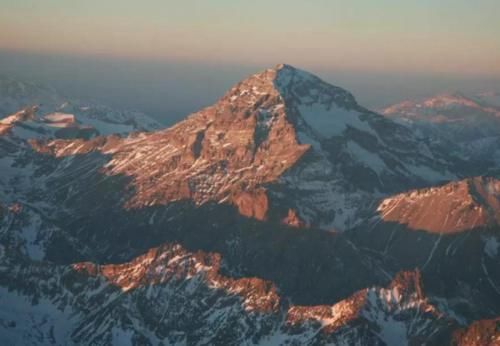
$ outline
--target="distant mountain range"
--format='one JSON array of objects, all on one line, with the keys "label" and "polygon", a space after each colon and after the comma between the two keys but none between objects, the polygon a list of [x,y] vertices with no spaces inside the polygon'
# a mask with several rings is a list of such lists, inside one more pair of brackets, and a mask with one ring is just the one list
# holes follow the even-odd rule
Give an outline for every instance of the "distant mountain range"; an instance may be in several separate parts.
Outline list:
[{"label": "distant mountain range", "polygon": [[457,150],[469,160],[483,161],[488,162],[495,168],[500,164],[500,136],[500,93],[490,92],[485,92],[474,95],[466,96],[460,93],[442,94],[422,100],[414,101],[408,100],[384,109],[382,113],[388,117],[407,124],[414,130],[439,142],[448,147],[452,147]]},{"label": "distant mountain range", "polygon": [[[53,88],[35,83],[20,82],[6,77],[0,77],[0,116],[5,117],[0,123],[0,132],[12,128],[17,132],[18,137],[35,138],[42,134],[49,138],[66,137],[81,137],[86,138],[98,135],[124,134],[136,131],[147,131],[162,128],[158,122],[140,112],[124,110],[116,110],[108,107],[66,98]],[[12,126],[15,122],[19,126]]]},{"label": "distant mountain range", "polygon": [[446,94],[419,101],[406,101],[377,113],[360,106],[352,94],[309,73],[288,65],[279,65],[241,80],[216,102],[166,130],[145,115],[65,100],[54,90],[34,84],[0,80],[0,230],[0,338],[8,344],[168,345],[172,344],[347,345],[468,345],[500,342],[500,182],[499,178],[500,98],[494,92],[471,96]]}]

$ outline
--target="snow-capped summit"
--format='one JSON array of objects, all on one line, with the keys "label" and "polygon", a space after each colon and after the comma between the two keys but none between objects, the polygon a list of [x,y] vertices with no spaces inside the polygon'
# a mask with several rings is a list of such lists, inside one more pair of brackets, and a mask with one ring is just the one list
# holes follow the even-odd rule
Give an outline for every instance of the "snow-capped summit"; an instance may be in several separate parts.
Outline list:
[{"label": "snow-capped summit", "polygon": [[[369,344],[379,345],[448,344],[452,333],[480,319],[487,319],[500,313],[498,282],[499,237],[494,225],[499,219],[498,180],[478,178],[431,188],[463,174],[447,150],[438,152],[408,127],[361,107],[350,93],[287,64],[252,75],[235,85],[214,104],[193,114],[170,128],[122,135],[56,138],[50,132],[92,125],[103,134],[116,132],[117,126],[133,126],[124,113],[68,102],[35,113],[28,108],[2,121],[8,135],[0,136],[0,305],[0,337],[8,344],[248,344]],[[468,340],[476,335],[473,327],[459,332]]]},{"label": "snow-capped summit", "polygon": [[322,96],[330,95],[320,101],[324,103],[330,101],[334,101],[339,106],[350,108],[359,107],[353,95],[348,91],[336,86],[334,86],[324,81],[317,76],[313,74],[286,64],[280,64],[275,68],[276,74],[274,81],[275,86],[285,98],[294,99],[300,98],[306,103],[310,103]]},{"label": "snow-capped summit", "polygon": [[230,90],[222,100],[228,99],[232,102],[244,98],[248,105],[255,103],[264,95],[278,95],[276,102],[276,107],[286,107],[285,111],[290,122],[296,126],[306,127],[322,137],[330,137],[341,134],[348,126],[363,128],[367,127],[359,117],[359,112],[367,112],[367,110],[359,106],[352,95],[346,90],[327,83],[316,76],[310,73],[285,64],[279,64],[275,68],[266,70],[260,73],[253,75],[239,83]]},{"label": "snow-capped summit", "polygon": [[463,157],[469,160],[491,161],[494,168],[498,168],[500,163],[500,108],[496,92],[481,93],[476,95],[466,95],[457,92],[440,94],[421,100],[407,100],[384,109],[382,113],[387,117],[402,123],[425,136],[435,143],[439,143],[450,151],[455,151]]},{"label": "snow-capped summit", "polygon": [[113,156],[105,168],[108,175],[128,175],[136,193],[125,203],[132,208],[167,204],[173,201],[188,199],[200,205],[210,201],[227,202],[237,206],[241,214],[262,219],[286,219],[290,211],[299,218],[297,222],[329,229],[334,228],[345,229],[355,223],[358,215],[379,196],[410,186],[423,186],[450,179],[454,176],[449,170],[449,163],[437,153],[433,153],[406,128],[360,106],[349,92],[329,84],[313,75],[285,64],[248,77],[231,88],[221,99],[168,129],[119,140],[110,138],[105,141],[86,145],[64,141],[55,141],[48,144],[48,150],[58,157],[73,155],[78,152],[99,151]]},{"label": "snow-capped summit", "polygon": [[466,121],[473,116],[489,116],[500,117],[500,110],[493,105],[489,105],[483,100],[486,96],[474,95],[469,97],[458,91],[453,93],[443,93],[420,100],[407,100],[397,104],[385,108],[382,112],[384,115],[397,118],[406,118],[417,121],[443,122]]}]

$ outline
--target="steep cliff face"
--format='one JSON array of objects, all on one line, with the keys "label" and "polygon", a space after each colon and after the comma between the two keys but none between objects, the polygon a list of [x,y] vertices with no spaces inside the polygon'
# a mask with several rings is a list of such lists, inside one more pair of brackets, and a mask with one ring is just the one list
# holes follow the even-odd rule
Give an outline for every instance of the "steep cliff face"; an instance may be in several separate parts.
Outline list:
[{"label": "steep cliff face", "polygon": [[422,291],[418,272],[401,272],[387,288],[371,287],[357,292],[333,305],[313,306],[297,306],[282,298],[274,284],[256,277],[232,278],[221,274],[221,256],[213,253],[191,252],[178,245],[164,245],[153,249],[127,263],[99,265],[88,262],[56,267],[46,264],[24,262],[15,267],[0,267],[2,275],[0,297],[3,308],[0,314],[3,341],[10,343],[59,344],[118,344],[125,342],[139,344],[160,342],[202,344],[301,344],[312,345],[324,343],[346,344],[405,345],[424,341],[436,343],[447,338],[455,325],[427,301]]},{"label": "steep cliff face", "polygon": [[[446,296],[446,300],[438,299],[441,308],[454,311],[455,316],[463,323],[472,319],[497,316],[500,303],[498,297],[500,293],[500,272],[498,268],[500,236],[499,215],[499,181],[492,177],[475,177],[425,189],[412,190],[381,200],[373,218],[367,220],[351,233],[356,244],[361,247],[368,247],[383,256],[393,258],[404,268],[420,267],[430,294],[439,297]],[[478,311],[488,312],[484,315]]]},{"label": "steep cliff face", "polygon": [[[311,307],[299,306],[292,306],[288,312],[287,322],[298,329],[301,324],[308,322],[319,325],[320,331],[328,341],[328,335],[344,335],[344,342],[358,342],[359,337],[349,338],[349,333],[361,335],[366,334],[361,339],[361,343],[396,345],[407,345],[425,342],[432,344],[445,343],[454,327],[454,322],[429,303],[423,292],[419,271],[415,272],[399,272],[387,288],[373,287],[357,292],[350,297],[332,306],[315,306]],[[335,342],[335,337],[329,340]]]},{"label": "steep cliff face", "polygon": [[415,230],[421,230],[438,233],[452,233],[500,225],[500,181],[494,178],[478,177],[450,183],[442,186],[410,191],[384,199],[380,204],[377,210],[384,221],[398,223]]},{"label": "steep cliff face", "polygon": [[291,65],[281,65],[254,75],[235,85],[217,102],[170,128],[151,132],[119,131],[115,134],[59,137],[55,132],[39,132],[43,128],[64,129],[82,125],[80,111],[71,112],[72,104],[42,116],[19,114],[2,122],[8,128],[0,138],[0,306],[0,334],[11,343],[56,344],[244,344],[357,344],[362,345],[449,344],[452,333],[480,319],[492,319],[500,313],[499,288],[498,183],[495,178],[480,177],[447,182],[463,174],[455,158],[428,145],[407,128],[359,106],[351,94]]},{"label": "steep cliff face", "polygon": [[282,99],[272,83],[277,71],[271,70],[254,76],[234,87],[216,104],[190,116],[184,121],[166,130],[148,134],[142,134],[117,141],[109,139],[91,144],[82,141],[76,144],[72,140],[50,142],[46,148],[57,157],[64,157],[96,151],[111,155],[112,159],[103,168],[108,175],[124,175],[132,177],[136,195],[127,203],[127,207],[136,208],[167,203],[188,198],[198,204],[214,201],[228,200],[238,205],[244,214],[261,218],[265,215],[266,206],[262,205],[258,211],[247,210],[254,197],[261,203],[267,204],[262,200],[264,192],[255,191],[260,185],[276,180],[287,169],[294,165],[310,146],[298,143],[293,126],[287,117]]},{"label": "steep cliff face", "polygon": [[307,224],[329,229],[335,228],[344,229],[356,223],[360,215],[379,195],[400,190],[405,186],[422,186],[451,178],[450,163],[432,153],[405,128],[359,106],[352,95],[343,89],[330,85],[310,74],[287,65],[281,65],[252,76],[233,87],[215,104],[194,114],[171,128],[153,133],[133,135],[119,140],[113,137],[92,141],[58,140],[33,145],[36,150],[61,158],[98,152],[111,158],[100,170],[110,176],[128,176],[135,194],[125,203],[127,208],[142,208],[146,206],[165,205],[174,201],[190,200],[199,205],[210,201],[235,204],[243,215],[264,219],[268,217],[278,220],[285,218],[289,209],[294,209],[298,218]]}]

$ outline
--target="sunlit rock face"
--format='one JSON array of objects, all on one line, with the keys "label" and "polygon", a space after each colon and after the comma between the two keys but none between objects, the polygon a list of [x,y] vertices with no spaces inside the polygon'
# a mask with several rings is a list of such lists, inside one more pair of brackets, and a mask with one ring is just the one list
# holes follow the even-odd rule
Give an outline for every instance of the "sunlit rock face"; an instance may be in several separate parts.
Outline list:
[{"label": "sunlit rock face", "polygon": [[[17,289],[2,292],[7,310],[30,308],[29,297],[37,297],[40,309],[32,308],[30,316],[0,314],[5,324],[12,326],[3,332],[4,339],[10,342],[27,341],[37,344],[85,344],[89,340],[96,344],[117,343],[127,339],[138,345],[145,341],[179,343],[188,341],[194,344],[214,343],[245,344],[251,339],[255,345],[341,343],[405,345],[425,341],[436,343],[446,339],[454,328],[454,324],[428,301],[422,289],[419,272],[401,272],[385,287],[367,287],[332,305],[305,306],[295,305],[280,296],[279,291],[273,283],[255,277],[233,278],[221,274],[221,257],[217,253],[191,252],[178,245],[162,245],[126,263],[99,265],[90,262],[76,263],[69,267],[41,265],[30,267],[31,277],[22,280],[12,271],[1,270],[11,281],[8,285]],[[54,328],[49,327],[51,322],[62,321]]]},{"label": "sunlit rock face", "polygon": [[405,128],[359,106],[349,92],[326,83],[315,76],[287,65],[279,66],[249,77],[233,87],[215,104],[191,115],[185,120],[166,130],[132,135],[122,139],[111,137],[92,141],[58,140],[45,143],[35,143],[33,148],[59,158],[96,152],[109,156],[110,160],[100,170],[110,176],[124,175],[131,178],[131,188],[136,192],[125,204],[127,208],[139,208],[156,205],[165,205],[174,201],[189,200],[199,205],[209,202],[234,204],[243,215],[263,220],[283,220],[292,208],[302,223],[328,229],[346,229],[357,223],[361,212],[365,212],[378,196],[400,190],[405,186],[423,186],[452,178],[450,163],[431,151]]},{"label": "sunlit rock face", "polygon": [[377,209],[383,221],[399,223],[415,230],[422,230],[437,233],[454,233],[492,226],[498,226],[500,222],[500,181],[493,178],[480,177],[449,183],[445,185],[418,190],[414,190],[386,198],[380,204]]},{"label": "sunlit rock face", "polygon": [[475,345],[473,346],[488,345],[497,345],[500,341],[500,318],[496,318],[489,320],[483,320],[477,321],[472,324],[466,328],[456,331],[453,335],[453,344],[458,346]]},{"label": "sunlit rock face", "polygon": [[497,171],[500,166],[500,100],[499,93],[490,91],[476,94],[448,93],[435,95],[421,100],[408,100],[388,107],[381,111],[383,115],[407,126],[422,138],[426,139],[433,146],[439,146],[446,150],[464,158],[469,162],[469,170],[477,175],[477,167],[484,171],[488,168]]},{"label": "sunlit rock face", "polygon": [[4,129],[0,138],[0,338],[8,344],[94,344],[173,344],[406,345],[427,344],[445,345],[466,335],[475,321],[492,320],[500,313],[499,288],[498,181],[493,177],[464,178],[464,161],[421,137],[410,128],[361,107],[350,93],[313,75],[285,64],[254,74],[231,88],[219,101],[167,129],[148,131],[150,123],[138,116],[70,103],[48,106],[17,108],[0,121]]}]

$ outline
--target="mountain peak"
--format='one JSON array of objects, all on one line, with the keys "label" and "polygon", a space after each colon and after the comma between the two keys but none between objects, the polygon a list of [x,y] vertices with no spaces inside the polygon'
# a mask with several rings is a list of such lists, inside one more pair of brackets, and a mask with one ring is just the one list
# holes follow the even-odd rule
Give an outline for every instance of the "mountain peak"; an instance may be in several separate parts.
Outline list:
[{"label": "mountain peak", "polygon": [[[456,91],[441,93],[421,99],[415,100],[406,100],[388,107],[381,111],[387,116],[405,119],[416,120],[425,120],[434,123],[445,123],[449,122],[453,123],[471,120],[476,121],[477,116],[489,116],[500,117],[500,112],[497,106],[495,106],[496,102],[494,97],[477,95],[468,96],[461,92]],[[469,115],[465,118],[463,114]]]},{"label": "mountain peak", "polygon": [[[92,151],[113,154],[112,163],[106,166],[106,175],[124,175],[132,178],[131,184],[136,192],[126,203],[126,208],[139,209],[145,206],[168,204],[174,201],[191,200],[198,205],[211,201],[231,203],[237,207],[240,214],[262,220],[273,217],[280,222],[292,211],[298,224],[315,224],[326,229],[350,227],[350,221],[358,210],[350,208],[352,215],[344,212],[346,203],[353,205],[362,203],[367,190],[393,191],[400,188],[393,180],[394,175],[402,181],[419,185],[421,181],[440,181],[448,178],[445,164],[437,164],[425,148],[406,129],[358,105],[352,95],[345,90],[327,83],[312,74],[284,64],[279,70],[268,69],[253,75],[233,86],[218,102],[195,113],[171,128],[146,135],[121,139],[107,138],[102,141],[82,142],[54,141],[35,150],[61,157],[74,155]],[[352,189],[357,189],[352,201],[337,198],[347,192],[330,178],[333,174],[348,181],[354,181]],[[291,201],[277,193],[269,193],[270,184],[277,184],[294,196],[302,196]],[[421,166],[426,167],[424,178],[415,176],[412,172]],[[404,172],[393,169],[396,157],[398,167],[406,167]],[[307,176],[307,184],[299,183]],[[367,180],[377,182],[368,185]],[[402,150],[409,155],[401,156]]]},{"label": "mountain peak", "polygon": [[276,65],[274,69],[277,71],[283,69],[294,69],[296,68],[288,64],[284,63],[280,63]]},{"label": "mountain peak", "polygon": [[276,79],[279,79],[280,77],[284,77],[288,75],[293,75],[298,80],[304,79],[309,80],[321,81],[321,79],[312,73],[307,71],[288,64],[281,63],[281,64],[276,65],[276,67],[271,70],[275,71],[276,75]]},{"label": "mountain peak", "polygon": [[260,107],[264,100],[274,99],[276,104],[280,103],[288,109],[293,109],[299,107],[317,107],[329,110],[336,108],[346,110],[367,111],[358,105],[353,95],[346,90],[328,83],[311,73],[287,64],[279,64],[274,67],[252,75],[238,83],[229,90],[221,100],[222,101],[229,100],[232,104],[237,103],[249,107],[256,106]]}]

